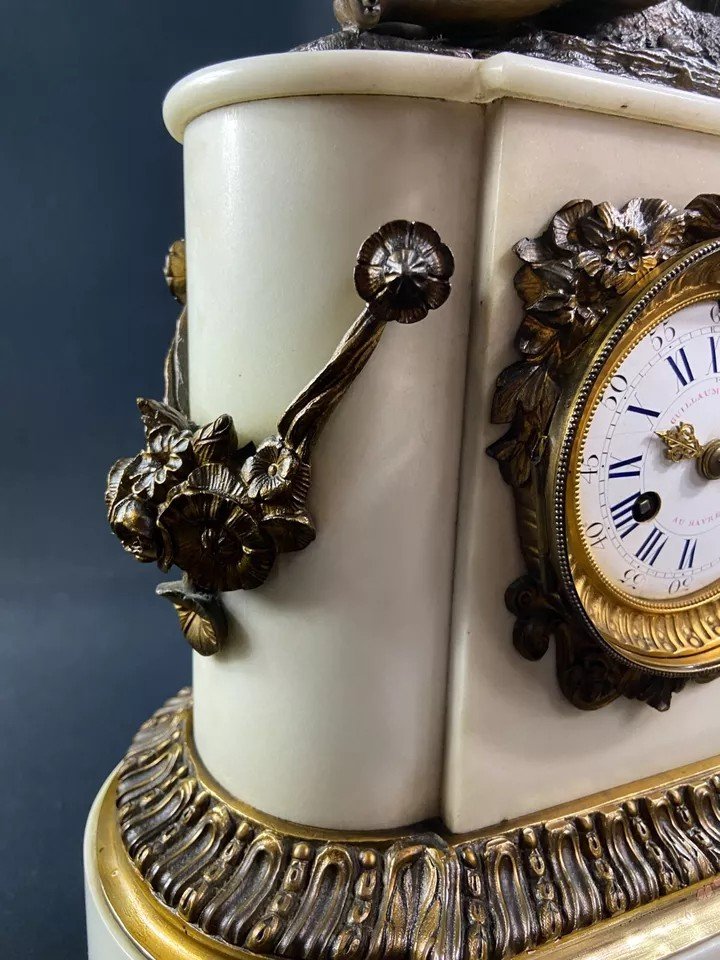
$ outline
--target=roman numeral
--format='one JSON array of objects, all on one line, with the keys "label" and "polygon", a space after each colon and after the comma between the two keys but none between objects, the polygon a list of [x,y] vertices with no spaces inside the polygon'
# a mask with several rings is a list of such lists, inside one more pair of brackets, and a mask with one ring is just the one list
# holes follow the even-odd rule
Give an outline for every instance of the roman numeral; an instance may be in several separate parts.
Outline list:
[{"label": "roman numeral", "polygon": [[654,528],[640,547],[636,555],[639,560],[653,566],[662,551],[668,540],[668,536],[663,536],[662,532],[656,528]]},{"label": "roman numeral", "polygon": [[611,515],[616,528],[623,539],[640,525],[635,521],[633,514],[633,507],[639,496],[639,493],[635,493],[611,507]]},{"label": "roman numeral", "polygon": [[629,405],[627,409],[630,412],[636,413],[651,418],[657,418],[660,416],[660,412],[647,408],[637,405]]},{"label": "roman numeral", "polygon": [[710,336],[709,338],[711,358],[711,364],[709,372],[714,374],[718,374],[718,358],[717,343],[714,336]]},{"label": "roman numeral", "polygon": [[690,570],[693,568],[697,543],[697,539],[687,539],[684,543],[679,568],[681,570]]},{"label": "roman numeral", "polygon": [[695,379],[686,354],[685,348],[681,348],[678,352],[675,357],[666,357],[667,361],[678,379],[682,387],[686,386]]},{"label": "roman numeral", "polygon": [[608,474],[609,478],[637,477],[641,475],[640,467],[635,465],[642,463],[642,455],[639,456],[615,462],[610,464],[608,470]]}]

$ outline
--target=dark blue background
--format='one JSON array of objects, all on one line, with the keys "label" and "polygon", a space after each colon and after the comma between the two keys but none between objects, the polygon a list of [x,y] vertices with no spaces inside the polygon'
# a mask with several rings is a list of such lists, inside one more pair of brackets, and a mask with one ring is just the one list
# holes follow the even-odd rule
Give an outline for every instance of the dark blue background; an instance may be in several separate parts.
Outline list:
[{"label": "dark blue background", "polygon": [[190,680],[190,657],[169,605],[152,595],[158,577],[123,553],[106,526],[102,499],[106,469],[118,455],[135,452],[142,442],[133,398],[160,395],[163,357],[177,314],[160,272],[166,245],[183,233],[181,149],[164,130],[160,110],[165,91],[185,73],[212,62],[287,49],[334,29],[330,0],[115,0],[2,0],[0,14],[0,774],[0,958],[79,960],[85,953],[81,845],[85,817],[98,787],[120,758],[137,726],[168,696]]}]

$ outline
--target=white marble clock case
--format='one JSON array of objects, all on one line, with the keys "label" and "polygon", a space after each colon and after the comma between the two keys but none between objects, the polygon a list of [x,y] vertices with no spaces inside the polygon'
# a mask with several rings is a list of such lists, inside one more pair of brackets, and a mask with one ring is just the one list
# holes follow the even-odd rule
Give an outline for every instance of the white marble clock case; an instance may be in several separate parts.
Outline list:
[{"label": "white marble clock case", "polygon": [[[171,133],[184,143],[190,318],[190,413],[198,423],[229,412],[247,437],[270,432],[289,399],[319,370],[359,309],[351,272],[357,247],[379,224],[397,217],[430,222],[455,252],[454,294],[443,309],[409,331],[392,329],[326,429],[316,451],[311,506],[321,533],[309,551],[283,559],[279,575],[257,592],[224,595],[232,629],[225,650],[210,659],[194,656],[195,738],[207,770],[233,795],[270,814],[321,827],[377,830],[440,815],[451,831],[464,832],[720,752],[720,722],[713,685],[688,688],[664,716],[638,703],[618,702],[596,714],[581,714],[562,699],[549,662],[531,665],[518,657],[511,644],[512,619],[502,603],[506,586],[522,572],[510,494],[484,450],[499,432],[488,423],[495,376],[509,362],[520,310],[512,285],[515,241],[541,232],[553,212],[574,196],[622,203],[634,196],[659,196],[679,205],[720,185],[720,100],[505,54],[480,62],[402,53],[306,52],[221,64],[182,80],[167,97],[164,114]],[[139,955],[121,937],[101,900],[91,856],[86,864],[92,960]]]}]

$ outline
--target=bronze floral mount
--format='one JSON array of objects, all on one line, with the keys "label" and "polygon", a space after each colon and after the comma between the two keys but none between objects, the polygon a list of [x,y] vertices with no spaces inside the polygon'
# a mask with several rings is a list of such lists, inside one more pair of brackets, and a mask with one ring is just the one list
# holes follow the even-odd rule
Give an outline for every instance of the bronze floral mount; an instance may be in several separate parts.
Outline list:
[{"label": "bronze floral mount", "polygon": [[183,307],[165,366],[165,393],[163,401],[140,399],[138,404],[145,433],[145,447],[138,455],[118,460],[109,473],[106,495],[109,523],[125,549],[143,563],[155,562],[165,572],[175,565],[183,572],[183,580],[159,585],[157,592],[175,605],[185,637],[200,655],[216,654],[226,636],[227,624],[219,594],[226,591],[257,589],[267,580],[280,554],[303,550],[316,538],[316,529],[308,507],[312,450],[324,424],[372,355],[388,322],[408,324],[420,321],[448,299],[454,263],[450,250],[428,224],[398,220],[387,223],[365,241],[358,254],[354,272],[355,287],[367,304],[324,368],[288,407],[278,422],[277,433],[259,443],[240,443],[232,418],[226,414],[201,427],[190,420],[186,374],[187,304],[184,241],[172,245],[164,270],[170,290]]},{"label": "bronze floral mount", "polygon": [[[506,607],[517,617],[512,640],[517,650],[528,660],[540,660],[548,651],[551,640],[555,640],[557,676],[562,692],[573,705],[585,710],[601,708],[621,696],[640,700],[661,711],[668,710],[673,694],[685,688],[688,678],[648,672],[623,661],[601,646],[579,622],[541,546],[540,488],[548,460],[550,427],[572,367],[593,336],[602,336],[624,305],[657,268],[701,242],[720,237],[720,195],[700,195],[681,211],[661,199],[634,199],[620,209],[607,202],[596,205],[585,199],[565,204],[539,238],[521,240],[514,249],[523,264],[514,280],[525,313],[514,343],[521,358],[499,374],[491,412],[492,423],[510,425],[506,433],[488,449],[514,493],[519,532],[527,573],[507,589]],[[718,676],[717,672],[692,677],[697,682],[706,682]]]},{"label": "bronze floral mount", "polygon": [[[270,818],[229,798],[212,780],[197,757],[192,737],[192,700],[186,689],[155,714],[138,732],[103,803],[96,842],[99,873],[105,896],[127,932],[153,956],[172,956],[178,960],[266,956],[295,960],[504,960],[541,947],[564,956],[640,956],[644,917],[671,916],[691,926],[710,916],[705,936],[720,929],[716,893],[720,880],[720,771],[718,758],[501,826],[461,836],[449,834],[437,823],[356,836],[307,828]],[[599,943],[617,947],[611,954],[598,949]]]}]

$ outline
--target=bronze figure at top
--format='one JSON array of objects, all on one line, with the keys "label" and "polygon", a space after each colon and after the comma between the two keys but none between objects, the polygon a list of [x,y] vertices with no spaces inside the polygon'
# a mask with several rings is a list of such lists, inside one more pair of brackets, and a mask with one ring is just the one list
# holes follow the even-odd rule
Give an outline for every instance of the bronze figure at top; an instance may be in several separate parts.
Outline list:
[{"label": "bronze figure at top", "polygon": [[[368,29],[383,21],[391,21],[422,24],[447,23],[467,23],[489,21],[515,20],[535,15],[568,2],[577,3],[581,0],[335,0],[334,6],[336,17],[342,25]],[[635,10],[652,5],[658,0],[601,0],[592,4],[582,0],[583,5],[618,11]]]},{"label": "bronze figure at top", "polygon": [[353,49],[416,52],[475,59],[482,59],[504,51],[571,66],[635,79],[714,97],[720,96],[720,0],[334,0],[334,12],[343,29],[306,45],[300,49],[319,50]]}]

